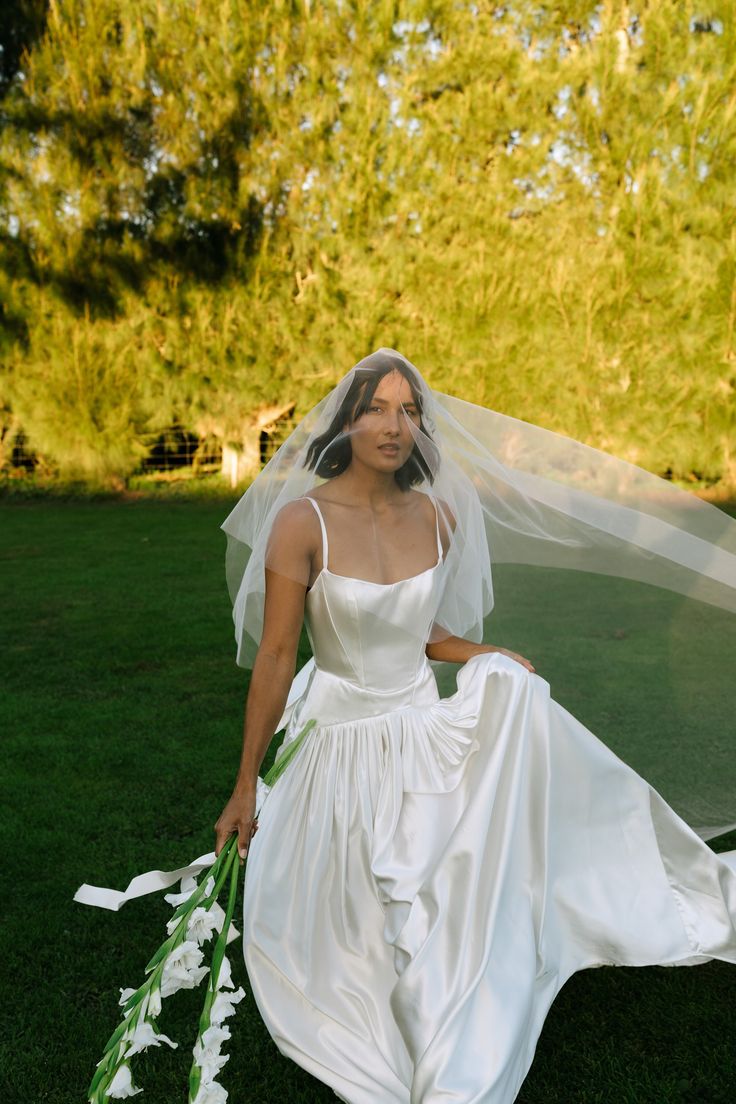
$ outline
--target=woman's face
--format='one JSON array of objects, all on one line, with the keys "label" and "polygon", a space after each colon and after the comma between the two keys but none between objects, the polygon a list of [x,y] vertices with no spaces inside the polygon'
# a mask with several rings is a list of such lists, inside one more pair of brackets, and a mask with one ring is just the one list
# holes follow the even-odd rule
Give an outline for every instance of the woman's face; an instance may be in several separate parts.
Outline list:
[{"label": "woman's face", "polygon": [[418,427],[420,423],[420,415],[409,382],[400,372],[393,371],[382,377],[367,410],[346,428],[350,436],[353,457],[371,468],[388,472],[395,472],[408,460],[415,443],[415,437],[412,433],[410,423]]}]

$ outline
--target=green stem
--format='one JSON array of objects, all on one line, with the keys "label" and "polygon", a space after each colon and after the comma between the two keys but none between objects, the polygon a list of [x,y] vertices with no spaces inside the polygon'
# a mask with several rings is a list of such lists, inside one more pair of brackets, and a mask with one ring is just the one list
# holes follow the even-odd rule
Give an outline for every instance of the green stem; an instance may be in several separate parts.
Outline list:
[{"label": "green stem", "polygon": [[212,903],[217,899],[228,874],[233,857],[237,852],[237,836],[233,835],[227,840],[222,849],[221,854],[226,856],[226,861],[220,871],[212,891],[203,903],[204,908],[209,909]]},{"label": "green stem", "polygon": [[96,1075],[88,1091],[90,1097],[97,1095],[98,1099],[104,1100],[105,1092],[108,1087],[112,1082],[122,1057],[119,1043],[109,1050],[107,1058],[103,1066],[99,1067]]},{"label": "green stem", "polygon": [[271,786],[283,772],[301,745],[305,737],[308,733],[316,724],[316,719],[311,719],[305,725],[300,732],[273,765],[264,777],[263,781],[266,785]]},{"label": "green stem", "polygon": [[172,919],[177,918],[190,911],[198,904],[203,894],[207,883],[210,877],[216,877],[225,859],[225,855],[221,851],[213,864],[204,874],[204,876],[200,875],[200,882],[193,893],[188,900],[179,905],[173,914]]},{"label": "green stem", "polygon": [[182,942],[189,918],[203,896],[205,887],[214,870],[219,872],[225,863],[227,857],[221,853],[205,877],[193,892],[191,896],[177,908],[174,916],[180,915],[180,922],[169,937],[165,940],[146,967],[145,972],[149,975],[140,987],[128,999],[123,1009],[124,1017],[107,1042],[103,1050],[103,1058],[89,1086],[88,1094],[90,1098],[106,1088],[113,1078],[118,1064],[120,1040],[131,1025],[137,1025],[141,1017],[142,1005],[145,997],[159,981],[168,953]]},{"label": "green stem", "polygon": [[209,988],[213,993],[216,989],[220,970],[225,954],[227,943],[227,937],[234,912],[240,868],[235,847],[233,850],[233,861],[230,868],[230,883],[228,901],[223,926],[214,949]]},{"label": "green stem", "polygon": [[[230,881],[228,901],[223,925],[214,948],[209,981],[199,1024],[197,1039],[201,1038],[210,1025],[210,1014],[217,990],[217,982],[226,950],[228,936],[236,902],[240,868],[239,859],[235,845],[236,839],[232,836],[231,857],[229,865]],[[194,1059],[191,1067],[189,1080],[190,1102],[195,1100],[201,1081],[201,1070]]]},{"label": "green stem", "polygon": [[95,1094],[97,1089],[104,1077],[110,1064],[111,1052],[106,1052],[97,1068],[94,1076],[88,1090],[88,1097],[91,1099]]}]

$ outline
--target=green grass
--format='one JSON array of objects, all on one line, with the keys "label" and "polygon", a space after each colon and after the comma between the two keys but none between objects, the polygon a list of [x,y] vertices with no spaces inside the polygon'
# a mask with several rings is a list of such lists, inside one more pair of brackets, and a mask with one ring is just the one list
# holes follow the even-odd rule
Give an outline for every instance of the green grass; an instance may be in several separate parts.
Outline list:
[{"label": "green grass", "polygon": [[[118,914],[74,904],[71,896],[82,881],[122,888],[135,872],[178,865],[213,847],[212,827],[230,791],[239,756],[246,675],[236,668],[223,566],[224,538],[218,528],[230,505],[222,501],[61,502],[46,500],[0,507],[1,594],[4,687],[0,716],[5,754],[2,824],[5,840],[3,965],[6,987],[0,1043],[0,1101],[63,1104],[81,1101],[103,1046],[118,1019],[118,988],[141,983],[144,964],[162,939],[170,909],[160,894],[130,903]],[[550,1012],[519,1104],[731,1104],[736,1076],[733,967],[715,962],[694,968],[602,969],[579,973],[566,985]],[[677,603],[669,604],[668,636],[652,640],[652,608],[642,601],[622,610],[615,588],[602,588],[586,634],[551,617],[560,604],[545,601],[549,580],[513,593],[510,573],[493,622],[494,638],[531,656],[560,701],[601,735],[632,744],[656,682],[662,731],[647,730],[640,753],[667,728],[673,686],[686,679],[676,705],[693,695],[693,719],[706,735],[724,723],[724,698],[706,687],[704,668],[718,660],[724,639],[710,639],[714,620],[696,643],[697,664],[685,662],[695,643],[677,636]],[[277,1053],[249,995],[235,1018],[223,1080],[236,1104],[334,1101],[333,1092]],[[160,1027],[180,1043],[178,1051],[150,1050],[134,1067],[147,1104],[183,1102],[201,991],[179,993],[165,1004]],[[642,679],[631,710],[623,711],[606,677],[607,661],[629,655],[632,677]],[[229,947],[237,980],[249,990],[239,944]]]}]

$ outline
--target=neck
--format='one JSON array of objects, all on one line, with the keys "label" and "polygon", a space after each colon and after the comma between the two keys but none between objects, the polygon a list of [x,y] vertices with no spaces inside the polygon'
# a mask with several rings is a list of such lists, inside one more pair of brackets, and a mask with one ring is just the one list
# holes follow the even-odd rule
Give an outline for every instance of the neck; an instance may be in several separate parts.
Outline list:
[{"label": "neck", "polygon": [[368,467],[354,458],[340,479],[345,489],[356,503],[374,508],[384,505],[395,499],[401,493],[395,479],[393,472],[380,472]]}]

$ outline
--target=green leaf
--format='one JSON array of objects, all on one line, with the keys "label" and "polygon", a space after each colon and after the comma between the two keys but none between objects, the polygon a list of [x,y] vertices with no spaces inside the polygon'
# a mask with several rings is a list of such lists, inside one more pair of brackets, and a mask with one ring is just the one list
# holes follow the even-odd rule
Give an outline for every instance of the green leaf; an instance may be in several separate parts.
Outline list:
[{"label": "green leaf", "polygon": [[316,719],[310,719],[269,770],[263,780],[265,784],[271,786],[280,777],[299,749],[306,735],[313,729],[316,724]]}]

